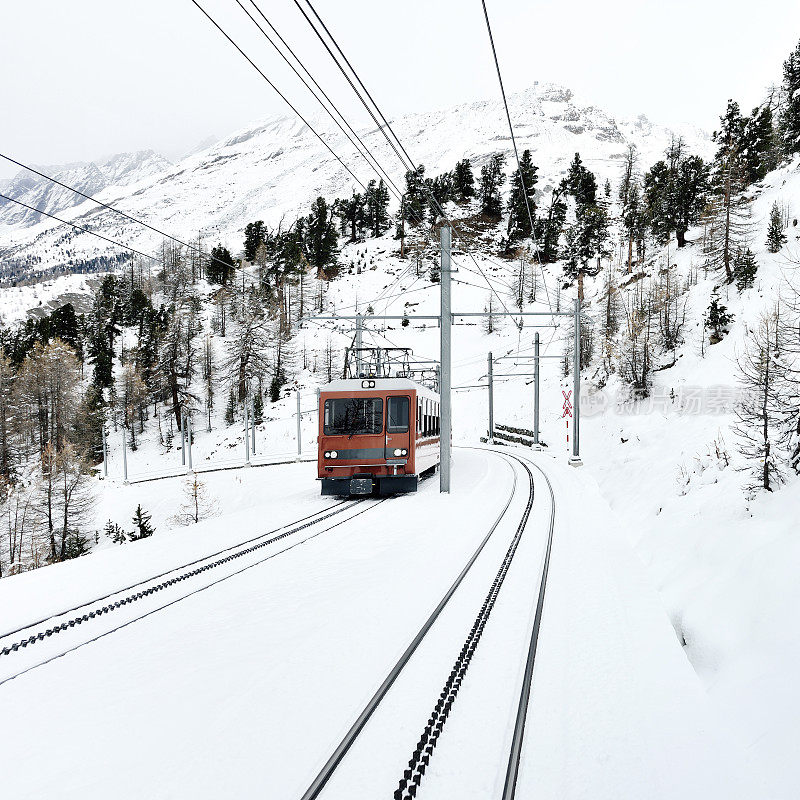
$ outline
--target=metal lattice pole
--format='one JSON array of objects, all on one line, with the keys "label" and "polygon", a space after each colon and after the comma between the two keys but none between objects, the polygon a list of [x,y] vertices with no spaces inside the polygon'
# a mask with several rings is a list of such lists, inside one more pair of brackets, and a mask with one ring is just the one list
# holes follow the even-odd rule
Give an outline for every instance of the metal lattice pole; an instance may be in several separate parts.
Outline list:
[{"label": "metal lattice pole", "polygon": [[451,228],[447,225],[443,225],[440,230],[441,260],[440,293],[441,300],[440,321],[441,355],[440,390],[441,401],[440,412],[440,492],[450,493],[451,451],[451,327],[452,323],[451,308]]}]

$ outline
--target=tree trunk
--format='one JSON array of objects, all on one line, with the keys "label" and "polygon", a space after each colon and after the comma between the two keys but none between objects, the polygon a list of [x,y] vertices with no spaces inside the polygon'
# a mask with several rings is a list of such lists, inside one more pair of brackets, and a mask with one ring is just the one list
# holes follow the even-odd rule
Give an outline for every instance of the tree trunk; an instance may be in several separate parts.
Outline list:
[{"label": "tree trunk", "polygon": [[686,230],[679,228],[676,230],[677,246],[680,248],[684,247],[686,243]]}]

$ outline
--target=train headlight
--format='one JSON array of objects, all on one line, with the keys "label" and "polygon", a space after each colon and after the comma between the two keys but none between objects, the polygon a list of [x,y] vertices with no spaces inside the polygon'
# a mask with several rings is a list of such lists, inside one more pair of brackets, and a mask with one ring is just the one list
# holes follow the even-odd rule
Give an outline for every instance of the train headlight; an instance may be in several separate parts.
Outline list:
[{"label": "train headlight", "polygon": [[374,380],[362,380],[361,384],[362,388],[369,389],[374,389],[376,384]]},{"label": "train headlight", "polygon": [[336,459],[338,454],[337,453],[336,451],[330,451],[329,457],[332,459]]},{"label": "train headlight", "polygon": [[406,456],[408,453],[409,452],[405,449],[402,449],[401,454],[402,456]]},{"label": "train headlight", "polygon": [[393,455],[396,457],[398,457],[402,455],[402,450],[398,448],[396,450],[395,448]]}]

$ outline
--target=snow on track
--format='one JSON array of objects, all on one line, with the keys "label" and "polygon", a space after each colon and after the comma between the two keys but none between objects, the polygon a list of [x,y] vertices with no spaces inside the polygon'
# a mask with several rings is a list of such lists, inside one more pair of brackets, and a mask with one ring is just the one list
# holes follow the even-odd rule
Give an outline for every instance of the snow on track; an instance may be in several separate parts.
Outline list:
[{"label": "snow on track", "polygon": [[306,779],[383,676],[474,548],[498,510],[493,498],[507,492],[508,475],[482,454],[464,454],[456,465],[460,488],[449,498],[439,498],[435,480],[423,483],[421,493],[383,504],[381,513],[367,514],[304,546],[0,687],[5,724],[0,731],[0,752],[4,752],[4,794],[18,798],[136,798],[260,796],[288,798],[300,795]]}]

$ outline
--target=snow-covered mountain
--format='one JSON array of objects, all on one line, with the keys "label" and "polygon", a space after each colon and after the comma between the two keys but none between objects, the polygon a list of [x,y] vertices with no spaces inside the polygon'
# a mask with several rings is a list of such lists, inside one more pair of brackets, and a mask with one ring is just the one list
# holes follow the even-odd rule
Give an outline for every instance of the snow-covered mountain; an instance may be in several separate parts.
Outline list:
[{"label": "snow-covered mountain", "polygon": [[[120,187],[129,186],[162,172],[170,166],[170,162],[152,149],[134,152],[117,154],[96,162],[37,167],[42,172],[86,194],[95,195],[110,186]],[[25,170],[21,170],[15,177],[5,183],[4,193],[33,207],[54,214],[79,204],[83,200],[73,192]],[[0,224],[25,228],[34,225],[42,219],[42,215],[0,198]]]},{"label": "snow-covered mountain", "polygon": [[[119,156],[102,164],[63,168],[59,178],[181,238],[202,235],[239,250],[244,224],[258,218],[275,225],[283,218],[294,220],[318,194],[330,199],[347,195],[361,188],[305,125],[293,118],[275,117],[239,132],[170,166],[156,157]],[[682,135],[691,151],[708,156],[711,142],[704,132],[690,127],[667,128],[645,119],[619,120],[595,106],[578,101],[569,88],[544,82],[509,98],[519,146],[531,150],[540,175],[539,189],[545,191],[562,176],[576,151],[601,180],[618,181],[621,159],[629,144],[636,144],[644,167],[658,159],[673,136]],[[410,154],[432,176],[452,169],[458,159],[469,157],[477,169],[495,151],[513,155],[501,101],[487,100],[432,112],[408,114],[391,120],[392,127]],[[67,232],[65,226],[46,221],[36,225],[33,213],[0,207],[0,220],[10,226],[0,233],[0,259],[15,263],[15,273],[57,269],[115,253],[116,249],[87,234]],[[158,236],[86,201],[79,204],[64,190],[21,175],[14,180],[25,202],[49,210],[72,206],[68,217],[139,249],[150,252],[158,246]],[[312,122],[363,183],[376,176],[325,117]],[[404,169],[378,129],[360,130],[363,139],[398,186],[402,186]]]}]

